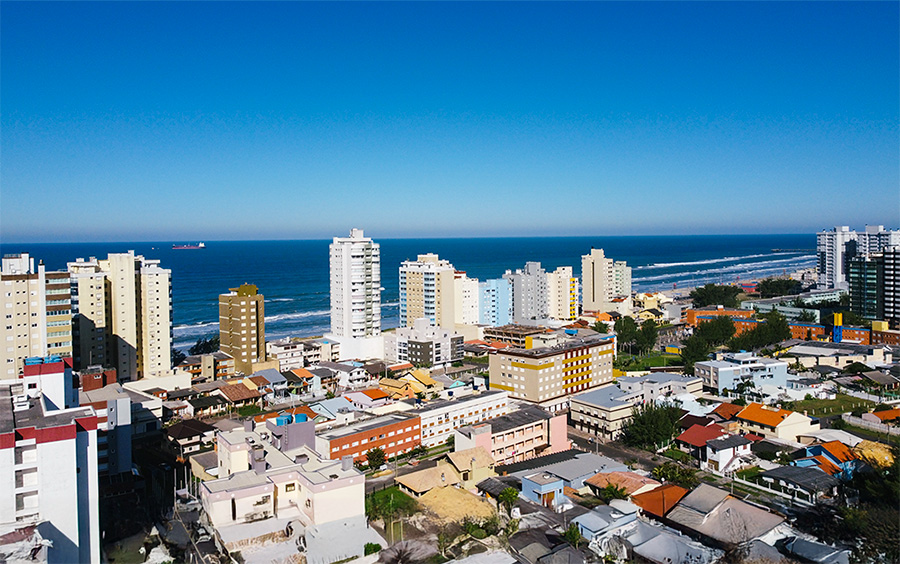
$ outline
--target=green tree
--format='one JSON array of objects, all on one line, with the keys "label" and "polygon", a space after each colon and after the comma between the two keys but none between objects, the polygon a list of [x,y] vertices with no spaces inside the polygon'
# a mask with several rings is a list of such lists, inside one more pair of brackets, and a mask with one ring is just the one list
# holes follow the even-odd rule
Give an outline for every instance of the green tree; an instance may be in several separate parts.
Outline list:
[{"label": "green tree", "polygon": [[692,290],[690,294],[695,308],[704,307],[710,305],[721,305],[727,307],[738,307],[737,296],[742,292],[739,287],[723,285],[708,284]]},{"label": "green tree", "polygon": [[657,323],[651,319],[644,322],[636,333],[635,340],[637,346],[640,354],[646,354],[653,349],[657,341],[659,332]]},{"label": "green tree", "polygon": [[618,345],[620,350],[623,350],[625,346],[634,343],[638,330],[638,326],[632,317],[624,316],[615,322],[614,327],[617,337]]},{"label": "green tree", "polygon": [[655,450],[672,439],[678,429],[678,422],[681,417],[681,409],[671,404],[662,404],[649,403],[633,408],[631,420],[623,427],[622,440],[626,445],[651,450]]},{"label": "green tree", "polygon": [[195,355],[210,354],[219,350],[220,346],[220,340],[219,335],[216,335],[207,339],[199,338],[195,344],[189,348],[188,353],[190,355]]},{"label": "green tree", "polygon": [[693,374],[694,366],[696,362],[707,360],[711,351],[711,348],[707,341],[700,335],[693,335],[684,341],[681,353],[681,357],[683,365],[683,369],[686,374]]},{"label": "green tree", "polygon": [[502,490],[498,496],[498,501],[506,510],[508,514],[519,497],[519,492],[516,488],[508,487]]},{"label": "green tree", "polygon": [[684,467],[675,462],[669,461],[653,470],[652,474],[656,479],[677,485],[689,490],[694,488],[699,484],[699,480],[696,476],[696,470]]},{"label": "green tree", "polygon": [[702,322],[695,328],[694,335],[701,337],[711,346],[724,345],[734,334],[736,330],[732,319],[728,316],[715,316],[713,319]]},{"label": "green tree", "polygon": [[599,491],[599,496],[604,502],[608,503],[614,499],[621,499],[623,500],[628,498],[628,493],[624,487],[609,483],[604,488]]},{"label": "green tree", "polygon": [[375,469],[379,467],[385,463],[386,457],[384,450],[379,447],[376,447],[366,452],[366,457],[367,463],[370,469]]},{"label": "green tree", "polygon": [[812,323],[816,322],[816,317],[814,313],[807,310],[803,310],[799,315],[796,320],[801,323]]},{"label": "green tree", "polygon": [[853,374],[870,371],[873,369],[868,366],[859,362],[853,362],[842,369],[842,372],[846,374]]},{"label": "green tree", "polygon": [[571,545],[577,549],[584,539],[581,534],[578,526],[574,523],[570,523],[570,524],[566,530],[563,534],[563,538]]},{"label": "green tree", "polygon": [[604,334],[609,332],[609,328],[608,324],[602,321],[598,320],[593,324],[592,329],[597,332]]},{"label": "green tree", "polygon": [[171,358],[172,366],[176,367],[182,363],[187,357],[185,353],[177,349],[173,348],[171,350]]},{"label": "green tree", "polygon": [[769,298],[781,296],[799,294],[802,290],[802,285],[800,281],[780,278],[767,278],[757,283],[756,290],[762,298]]}]

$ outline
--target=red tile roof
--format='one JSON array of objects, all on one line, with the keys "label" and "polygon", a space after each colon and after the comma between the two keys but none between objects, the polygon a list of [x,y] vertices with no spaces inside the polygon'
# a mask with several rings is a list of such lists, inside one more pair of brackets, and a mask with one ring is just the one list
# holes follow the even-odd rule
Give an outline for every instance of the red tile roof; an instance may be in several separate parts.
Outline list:
[{"label": "red tile roof", "polygon": [[714,424],[707,426],[695,425],[690,428],[679,435],[676,439],[676,441],[684,442],[693,446],[700,448],[704,447],[707,441],[715,439],[727,434],[723,428],[719,424]]},{"label": "red tile roof", "polygon": [[259,387],[264,387],[270,384],[265,377],[261,376],[252,376],[248,379]]},{"label": "red tile roof", "polygon": [[229,384],[218,389],[229,401],[234,402],[242,401],[259,398],[260,396],[259,392],[251,389],[241,383]]},{"label": "red tile roof", "polygon": [[658,517],[662,517],[680,501],[688,492],[688,490],[679,486],[672,484],[666,484],[647,492],[632,496],[631,501],[636,505],[642,508],[645,512]]},{"label": "red tile roof", "polygon": [[742,436],[745,436],[743,437],[751,441],[756,442],[763,440],[764,440],[765,437],[758,435],[750,433],[748,433]]},{"label": "red tile roof", "polygon": [[895,419],[900,418],[900,409],[892,409],[888,410],[876,412],[872,413],[882,421],[886,421]]},{"label": "red tile roof", "polygon": [[599,489],[605,488],[609,484],[624,488],[629,495],[647,485],[657,486],[661,483],[651,478],[644,477],[632,472],[617,472],[599,473],[585,480],[585,483],[594,486]]}]

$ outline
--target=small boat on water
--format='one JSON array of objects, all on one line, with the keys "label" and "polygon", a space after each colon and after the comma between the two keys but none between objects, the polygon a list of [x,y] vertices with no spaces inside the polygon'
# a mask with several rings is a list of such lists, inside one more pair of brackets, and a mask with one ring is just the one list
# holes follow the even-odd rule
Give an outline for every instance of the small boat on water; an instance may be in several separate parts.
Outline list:
[{"label": "small boat on water", "polygon": [[196,249],[201,249],[205,248],[205,243],[201,242],[197,244],[174,244],[171,248],[177,250]]}]

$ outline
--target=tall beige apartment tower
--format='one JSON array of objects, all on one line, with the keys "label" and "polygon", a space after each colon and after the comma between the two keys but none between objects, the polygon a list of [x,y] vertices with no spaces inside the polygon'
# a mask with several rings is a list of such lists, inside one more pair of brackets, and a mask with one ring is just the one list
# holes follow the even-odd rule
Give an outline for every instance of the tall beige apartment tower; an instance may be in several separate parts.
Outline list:
[{"label": "tall beige apartment tower", "polygon": [[27,253],[4,256],[0,265],[0,313],[3,322],[0,326],[0,379],[16,378],[22,372],[25,359],[29,357],[44,357],[50,355],[72,357],[72,322],[69,278],[67,272],[46,272],[42,262],[35,268],[34,260]]},{"label": "tall beige apartment tower", "polygon": [[584,311],[605,311],[614,297],[620,296],[631,297],[631,268],[623,261],[616,261],[606,258],[602,249],[592,249],[590,254],[582,256],[582,305]]},{"label": "tall beige apartment tower", "polygon": [[230,289],[229,293],[221,294],[219,300],[220,351],[233,357],[235,371],[250,375],[253,371],[253,364],[266,361],[264,306],[264,296],[258,293],[257,285],[243,284],[239,287]]},{"label": "tall beige apartment tower", "polygon": [[547,273],[548,317],[559,320],[574,320],[578,314],[577,308],[578,300],[578,279],[573,276],[573,269],[569,266],[560,266],[555,271]]},{"label": "tall beige apartment tower", "polygon": [[147,259],[130,251],[126,253],[111,254],[104,260],[80,258],[68,265],[73,302],[76,368],[83,368],[93,364],[115,367],[120,382],[167,375],[171,369],[172,323],[171,290],[171,270],[160,268],[160,261]]}]

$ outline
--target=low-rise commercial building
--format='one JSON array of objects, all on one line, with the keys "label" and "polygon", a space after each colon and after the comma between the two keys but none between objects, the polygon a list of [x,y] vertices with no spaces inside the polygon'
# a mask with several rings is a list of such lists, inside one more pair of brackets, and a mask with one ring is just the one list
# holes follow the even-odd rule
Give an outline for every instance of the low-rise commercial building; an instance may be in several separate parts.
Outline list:
[{"label": "low-rise commercial building", "polygon": [[406,413],[392,413],[345,426],[319,432],[316,437],[316,449],[324,458],[339,459],[345,456],[351,456],[354,462],[364,462],[368,451],[378,447],[384,451],[387,459],[409,451],[421,443],[420,419],[418,415]]},{"label": "low-rise commercial building", "polygon": [[613,378],[612,365],[615,352],[615,338],[608,335],[595,335],[587,337],[575,337],[552,347],[526,348],[513,348],[499,351],[489,359],[490,388],[508,391],[511,398],[524,400],[542,405],[553,411],[567,408],[570,395],[611,382]]},{"label": "low-rise commercial building", "polygon": [[537,406],[528,406],[521,409],[479,424],[461,427],[454,432],[454,450],[463,450],[480,446],[486,449],[498,464],[509,464],[557,452],[561,452],[569,448],[565,415],[552,415]]},{"label": "low-rise commercial building", "polygon": [[421,443],[425,446],[430,448],[446,442],[457,428],[481,423],[509,413],[508,398],[508,393],[504,391],[487,391],[479,394],[474,394],[463,398],[432,401],[415,410],[421,421]]}]

